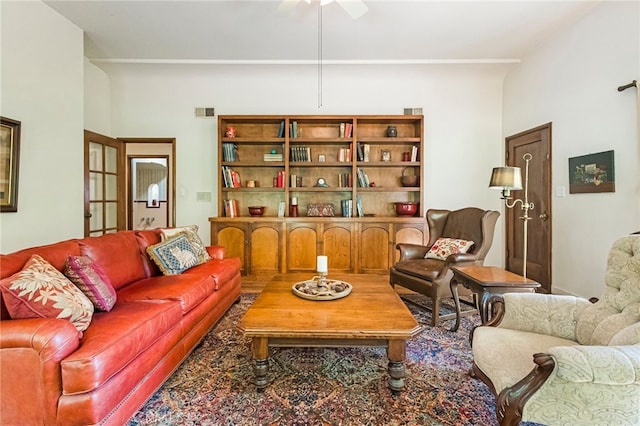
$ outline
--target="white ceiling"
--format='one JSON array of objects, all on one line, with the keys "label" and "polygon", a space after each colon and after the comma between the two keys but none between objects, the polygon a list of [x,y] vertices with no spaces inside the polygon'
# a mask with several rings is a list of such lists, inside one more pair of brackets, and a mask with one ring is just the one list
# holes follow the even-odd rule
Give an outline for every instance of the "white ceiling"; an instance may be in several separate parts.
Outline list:
[{"label": "white ceiling", "polygon": [[[318,3],[314,0],[310,6],[301,0],[288,14],[279,10],[280,0],[247,1],[243,0],[174,1],[137,0],[133,1],[75,0],[71,1],[45,0],[47,4],[85,31],[85,55],[93,60],[145,62],[210,62],[214,63],[275,62],[305,63],[318,60]],[[573,0],[567,1],[452,1],[402,1],[364,0],[369,11],[355,21],[335,2],[322,7],[322,55],[324,61],[367,63],[493,62],[515,61],[562,29],[584,16],[598,1]]]}]

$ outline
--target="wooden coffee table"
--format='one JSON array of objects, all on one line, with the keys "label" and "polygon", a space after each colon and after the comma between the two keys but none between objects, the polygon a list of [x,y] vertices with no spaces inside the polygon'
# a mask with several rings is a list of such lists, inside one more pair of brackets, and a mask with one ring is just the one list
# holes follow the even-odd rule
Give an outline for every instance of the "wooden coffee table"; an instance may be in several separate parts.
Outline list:
[{"label": "wooden coffee table", "polygon": [[457,288],[458,282],[480,296],[479,307],[479,311],[482,324],[487,324],[490,315],[492,298],[510,292],[534,292],[536,288],[540,287],[539,283],[498,267],[490,266],[466,266],[464,267],[452,267],[453,276],[450,282],[450,288],[453,295],[456,311],[456,322],[451,331],[457,331],[460,324],[460,303]]},{"label": "wooden coffee table", "polygon": [[[350,274],[328,277],[349,282],[353,287],[351,294],[341,299],[326,301],[314,301],[301,298],[293,294],[292,287],[296,281],[291,281],[292,274],[275,277],[269,282],[239,323],[238,328],[247,336],[252,338],[252,355],[254,363],[255,383],[260,391],[267,386],[269,347],[358,347],[363,346],[386,347],[389,360],[388,368],[389,376],[388,383],[391,390],[397,393],[403,389],[405,373],[406,340],[415,336],[421,329],[416,320],[389,284],[386,275],[379,276]],[[297,281],[307,280],[311,277],[306,274]]]}]

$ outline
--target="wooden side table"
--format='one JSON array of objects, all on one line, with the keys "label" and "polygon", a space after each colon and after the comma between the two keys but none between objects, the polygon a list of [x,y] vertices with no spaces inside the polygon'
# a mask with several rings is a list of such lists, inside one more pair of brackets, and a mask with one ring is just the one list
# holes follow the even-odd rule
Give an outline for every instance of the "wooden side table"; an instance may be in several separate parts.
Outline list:
[{"label": "wooden side table", "polygon": [[540,287],[539,283],[516,274],[494,266],[467,266],[465,267],[452,267],[453,277],[450,282],[451,291],[453,295],[456,311],[456,322],[451,331],[457,331],[460,324],[460,304],[457,287],[459,283],[473,292],[479,295],[479,311],[482,324],[486,324],[489,320],[492,296],[499,295],[510,292],[534,292],[536,288]]}]

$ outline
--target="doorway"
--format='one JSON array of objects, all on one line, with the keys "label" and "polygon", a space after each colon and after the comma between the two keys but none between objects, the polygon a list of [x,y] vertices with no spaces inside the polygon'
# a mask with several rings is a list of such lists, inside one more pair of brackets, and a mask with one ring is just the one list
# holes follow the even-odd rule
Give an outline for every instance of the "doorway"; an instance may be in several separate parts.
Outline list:
[{"label": "doorway", "polygon": [[[551,188],[551,174],[552,170],[551,153],[551,122],[543,125],[505,138],[506,160],[507,166],[521,167],[524,186],[525,163],[524,154],[531,154],[529,165],[528,200],[534,204],[534,208],[529,212],[531,219],[528,223],[527,260],[527,277],[540,283],[542,292],[551,293],[552,231]],[[506,209],[506,269],[521,275],[523,270],[524,249],[523,222],[521,215],[520,203],[514,209]],[[524,197],[524,191],[516,191],[513,195],[515,199]]]},{"label": "doorway", "polygon": [[176,169],[175,138],[118,138],[125,146],[127,168],[126,205],[127,229],[133,230],[140,229],[149,229],[167,227],[175,227]]}]

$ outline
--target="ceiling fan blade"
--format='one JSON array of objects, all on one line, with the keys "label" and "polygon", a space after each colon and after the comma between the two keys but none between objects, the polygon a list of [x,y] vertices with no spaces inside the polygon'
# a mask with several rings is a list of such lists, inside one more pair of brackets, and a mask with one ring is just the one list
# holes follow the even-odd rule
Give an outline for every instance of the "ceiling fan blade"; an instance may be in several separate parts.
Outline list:
[{"label": "ceiling fan blade", "polygon": [[363,15],[369,10],[362,0],[336,0],[337,3],[350,15],[353,20],[357,19]]},{"label": "ceiling fan blade", "polygon": [[281,2],[277,10],[277,14],[283,15],[287,15],[290,12],[296,7],[300,0],[281,0]]}]

